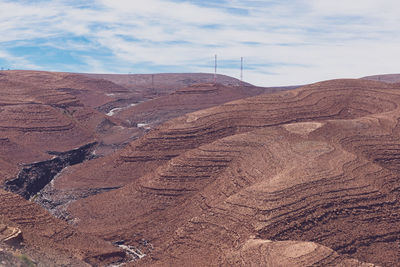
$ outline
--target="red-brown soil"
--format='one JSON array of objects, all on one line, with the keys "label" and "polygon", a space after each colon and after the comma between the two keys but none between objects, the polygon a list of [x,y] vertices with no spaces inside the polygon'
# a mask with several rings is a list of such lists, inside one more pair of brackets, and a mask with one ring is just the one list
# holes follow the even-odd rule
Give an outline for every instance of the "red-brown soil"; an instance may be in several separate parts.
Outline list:
[{"label": "red-brown soil", "polygon": [[[103,138],[109,133],[101,127],[107,120],[118,126],[118,121],[109,118],[94,108],[114,100],[106,94],[128,92],[125,88],[108,81],[91,79],[82,76],[65,73],[54,73],[30,71],[3,71],[0,75],[0,184],[16,177],[18,172],[27,164],[54,159],[56,153],[72,150],[89,143],[98,142],[103,142]],[[46,266],[57,265],[87,265],[87,263],[111,262],[125,259],[125,253],[108,242],[103,240],[80,233],[77,229],[70,227],[67,223],[53,217],[43,208],[14,194],[0,190],[0,219],[21,229],[23,237],[21,250],[37,259]]]},{"label": "red-brown soil", "polygon": [[[84,145],[100,143],[95,152],[105,156],[63,169],[52,182],[29,201],[13,193],[0,190],[0,242],[16,229],[22,233],[16,244],[0,243],[0,253],[8,263],[19,264],[22,258],[14,255],[25,255],[44,266],[63,266],[108,265],[124,261],[127,266],[145,265],[154,266],[334,266],[396,266],[400,260],[399,245],[400,236],[399,169],[399,147],[400,85],[366,80],[332,80],[272,94],[263,94],[277,89],[240,86],[237,80],[227,77],[223,84],[207,84],[213,75],[179,74],[155,75],[154,88],[148,85],[150,75],[91,75],[22,71],[7,71],[0,74],[0,180],[7,185],[19,174],[39,176],[49,170],[43,168],[60,168],[77,159],[66,159],[79,152]],[[53,216],[34,201],[40,203],[58,217],[67,219],[68,223]],[[135,140],[122,149],[123,143]]]},{"label": "red-brown soil", "polygon": [[97,235],[107,240],[125,240],[125,244],[138,248],[147,255],[137,263],[151,265],[232,265],[261,264],[265,261],[288,263],[299,266],[339,264],[361,266],[359,261],[394,267],[399,261],[398,241],[400,237],[398,190],[398,142],[400,135],[398,128],[400,89],[397,85],[361,80],[333,80],[303,87],[295,90],[258,96],[191,113],[167,122],[132,143],[122,151],[109,157],[88,162],[76,172],[72,169],[58,181],[60,187],[88,187],[92,184],[123,187],[119,189],[76,201],[68,207],[75,225],[83,232]]},{"label": "red-brown soil", "polygon": [[[83,74],[87,77],[106,80],[125,87],[135,92],[139,92],[143,95],[163,95],[171,93],[179,89],[187,87],[192,85],[204,83],[214,83],[214,75],[205,73],[161,73],[159,74]],[[242,85],[240,81],[234,78],[227,76],[218,74],[216,82],[228,86],[237,86]],[[243,85],[251,85],[244,82]]]},{"label": "red-brown soil", "polygon": [[70,226],[65,222],[53,217],[45,210],[37,205],[9,192],[6,192],[0,189],[0,221],[4,223],[18,228],[22,231],[23,241],[20,250],[29,255],[44,266],[87,266],[87,264],[106,264],[125,259],[125,253],[108,242],[93,236],[82,233]]},{"label": "red-brown soil", "polygon": [[[288,90],[294,87],[281,87],[269,88],[257,87],[249,85],[237,86],[226,86],[221,84],[203,83],[179,89],[172,93],[164,95],[136,104],[130,104],[124,108],[115,108],[108,113],[110,117],[121,120],[130,126],[145,132],[166,121],[172,118],[178,117],[190,112],[203,109],[221,104],[232,100],[244,98],[265,93],[271,93],[279,91]],[[59,203],[68,203],[71,199],[75,200],[87,196],[87,190],[92,191],[107,190],[112,188],[121,187],[132,180],[131,174],[132,170],[130,165],[124,171],[126,175],[119,175],[115,177],[112,169],[108,170],[96,167],[92,169],[93,172],[88,175],[87,169],[92,165],[97,165],[99,161],[103,165],[113,164],[114,156],[111,156],[106,159],[101,159],[88,162],[69,168],[62,173],[60,175],[54,183],[45,190],[47,200]],[[135,172],[139,177],[141,174],[141,168],[137,168]],[[68,217],[67,213],[60,216]],[[177,74],[172,77],[182,77]],[[196,79],[193,74],[191,79]],[[110,134],[110,138],[115,137]],[[171,82],[171,78],[167,81]]]},{"label": "red-brown soil", "polygon": [[197,84],[177,90],[173,93],[144,102],[125,109],[118,113],[118,118],[122,119],[133,125],[143,125],[143,127],[156,125],[169,119],[175,118],[191,112],[215,106],[227,102],[252,96],[259,95],[263,93],[271,93],[291,88],[266,88],[247,85],[248,86],[226,86],[222,84],[205,84]]},{"label": "red-brown soil", "polygon": [[[214,75],[202,73],[164,73],[162,74],[81,74],[91,78],[99,79],[117,84],[125,88],[130,92],[121,94],[115,93],[109,95],[115,98],[115,101],[103,105],[98,109],[106,113],[114,109],[115,110],[124,109],[134,103],[138,103],[170,94],[180,89],[203,83],[214,83]],[[249,83],[241,83],[238,79],[223,75],[217,75],[217,83],[222,84],[229,87],[243,85],[251,86]]]},{"label": "red-brown soil", "polygon": [[[5,150],[7,160],[18,160],[25,163],[42,160],[46,155],[39,156],[36,154],[40,152],[69,150],[95,140],[101,142],[97,154],[105,154],[113,151],[106,147],[118,147],[142,134],[142,129],[128,127],[121,121],[106,115],[97,110],[102,106],[115,101],[114,95],[130,95],[130,90],[106,80],[98,80],[81,75],[65,73],[58,73],[27,71],[3,71],[0,76],[0,140],[9,148]],[[9,154],[10,150],[23,152],[15,156]],[[35,154],[29,158],[30,153]],[[0,154],[0,159],[4,158]]]},{"label": "red-brown soil", "polygon": [[[46,210],[34,203],[36,201],[58,216],[67,218],[76,223],[76,218],[70,217],[65,213],[58,214],[52,208],[53,203],[41,202],[40,194],[33,196],[37,191],[22,192],[42,187],[34,183],[46,183],[64,167],[85,160],[92,149],[80,151],[88,145],[97,144],[95,156],[108,154],[144,134],[147,130],[142,127],[130,126],[124,118],[107,114],[114,108],[144,101],[164,94],[168,104],[178,108],[179,112],[161,106],[165,113],[156,119],[155,124],[191,111],[217,105],[231,100],[275,90],[259,88],[247,85],[245,89],[238,87],[232,88],[232,92],[222,96],[219,92],[225,92],[230,89],[221,85],[202,85],[203,91],[194,98],[199,102],[196,106],[192,95],[196,89],[183,87],[204,79],[202,74],[193,74],[188,76],[180,74],[161,75],[166,81],[164,86],[157,82],[161,89],[153,95],[154,90],[148,93],[144,87],[130,85],[125,87],[104,79],[99,79],[78,74],[31,71],[1,71],[0,79],[0,182],[8,190],[18,187],[16,191],[25,197],[32,197],[30,202],[10,192],[0,190],[0,223],[6,225],[6,229],[20,229],[22,236],[17,248],[1,243],[0,254],[4,256],[9,264],[24,265],[24,255],[43,266],[60,265],[68,265],[79,266],[88,264],[101,265],[128,259],[128,255],[120,248],[94,235],[83,234],[80,230],[54,217]],[[73,193],[63,192],[68,201],[111,190],[131,182],[130,178],[114,183],[108,188],[99,178],[76,194],[76,186]],[[62,174],[73,172],[81,166],[75,165],[63,170]],[[227,84],[232,81],[238,83],[235,79],[221,76],[217,78]],[[114,159],[114,155],[101,159],[97,159],[93,162]],[[178,97],[174,96],[174,91],[181,89]],[[163,99],[154,99],[155,103],[162,103]],[[183,76],[186,80],[173,82]],[[77,185],[73,181],[68,186],[73,187]],[[25,183],[19,186],[20,180]],[[174,84],[180,85],[174,89]],[[172,96],[167,95],[172,92]]]}]

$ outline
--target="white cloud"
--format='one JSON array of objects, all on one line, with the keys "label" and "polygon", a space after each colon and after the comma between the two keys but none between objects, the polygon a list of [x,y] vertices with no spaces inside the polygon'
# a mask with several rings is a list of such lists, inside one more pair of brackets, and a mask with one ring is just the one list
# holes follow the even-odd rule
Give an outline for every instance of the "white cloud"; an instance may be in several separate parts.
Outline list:
[{"label": "white cloud", "polygon": [[[224,62],[238,61],[244,55],[246,64],[257,67],[245,70],[245,79],[255,84],[268,86],[307,83],[331,78],[356,77],[378,73],[399,72],[396,68],[399,54],[397,49],[400,39],[399,28],[400,18],[397,13],[400,7],[400,2],[391,0],[370,0],[338,1],[322,0],[265,1],[249,0],[245,1],[231,0],[224,4],[214,3],[212,7],[196,4],[192,1],[178,2],[163,0],[95,0],[89,3],[81,1],[4,1],[0,0],[0,15],[0,42],[9,59],[18,58],[26,64],[26,68],[41,68],[40,64],[28,61],[29,55],[18,55],[6,50],[22,43],[34,46],[40,38],[42,45],[68,51],[80,51],[87,54],[78,59],[92,72],[124,71],[124,66],[146,63],[146,71],[153,66],[156,72],[158,66],[181,66],[181,71],[212,71],[212,57],[216,52]],[[238,77],[238,71],[227,65],[220,72]],[[102,51],[110,53],[105,57],[95,56]],[[85,37],[85,43],[74,37]],[[233,13],[232,9],[246,11]],[[211,62],[209,69],[203,67]]]},{"label": "white cloud", "polygon": [[7,69],[11,68],[16,69],[29,69],[42,70],[41,66],[35,64],[30,62],[29,60],[22,56],[16,56],[11,54],[6,51],[2,50],[0,50],[0,60],[2,60],[6,62],[0,67]]}]

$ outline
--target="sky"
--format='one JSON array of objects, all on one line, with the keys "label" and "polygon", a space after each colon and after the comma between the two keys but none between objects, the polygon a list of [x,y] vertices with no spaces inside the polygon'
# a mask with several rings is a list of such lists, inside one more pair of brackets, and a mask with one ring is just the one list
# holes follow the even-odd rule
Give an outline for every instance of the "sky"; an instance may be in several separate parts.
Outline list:
[{"label": "sky", "polygon": [[400,73],[400,0],[268,0],[264,1],[256,0],[195,0],[191,1],[175,0],[51,0],[0,0],[0,67],[4,69],[21,69],[97,73],[135,73],[214,72],[214,54],[218,55],[218,73],[240,78],[240,57],[244,58],[243,80],[261,86],[298,85],[338,78],[357,78],[369,75],[389,73]]}]

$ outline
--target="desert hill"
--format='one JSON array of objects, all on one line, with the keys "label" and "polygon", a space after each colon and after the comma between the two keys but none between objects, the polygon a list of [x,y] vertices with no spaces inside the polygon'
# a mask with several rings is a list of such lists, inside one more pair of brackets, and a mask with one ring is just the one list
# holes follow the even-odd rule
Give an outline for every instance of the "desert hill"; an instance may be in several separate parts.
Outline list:
[{"label": "desert hill", "polygon": [[361,80],[334,80],[315,84],[289,91],[252,97],[192,113],[166,122],[114,155],[88,162],[83,169],[70,171],[54,183],[62,188],[70,186],[89,187],[93,184],[122,187],[118,189],[76,201],[69,206],[68,212],[80,231],[96,235],[111,241],[123,240],[124,244],[149,255],[139,262],[150,265],[228,265],[240,262],[252,262],[258,257],[271,257],[258,254],[270,246],[293,252],[293,258],[300,267],[302,263],[323,265],[344,263],[359,266],[363,261],[390,267],[399,262],[398,243],[400,228],[398,214],[398,167],[397,150],[400,91],[397,85]]},{"label": "desert hill", "polygon": [[[103,145],[110,145],[124,143],[129,137],[141,132],[137,129],[124,127],[122,122],[109,117],[97,110],[98,107],[115,100],[107,95],[119,93],[129,93],[127,89],[108,81],[91,79],[79,75],[64,73],[56,73],[29,71],[2,71],[0,77],[0,140],[3,148],[0,152],[0,162],[11,164],[23,164],[41,161],[54,157],[48,154],[49,151],[67,151],[96,141]],[[6,172],[14,175],[16,172]],[[113,140],[109,141],[111,135]]]},{"label": "desert hill", "polygon": [[[98,109],[104,112],[112,112],[109,114],[114,114],[114,111],[119,111],[130,107],[131,103],[136,104],[152,99],[171,94],[180,89],[203,83],[208,84],[214,83],[214,75],[205,73],[163,73],[159,74],[80,74],[87,77],[111,82],[119,85],[129,90],[129,94],[111,94],[109,95],[115,97],[115,101],[104,105]],[[223,75],[217,75],[217,83],[230,87],[235,87],[240,85],[251,86],[250,84],[242,82],[234,78]]]},{"label": "desert hill", "polygon": [[[23,71],[5,71],[0,73],[0,170],[2,186],[0,190],[0,255],[12,264],[18,262],[18,253],[26,254],[41,265],[108,266],[115,264],[157,266],[257,266],[263,264],[273,266],[395,266],[400,260],[397,242],[400,238],[399,207],[399,148],[400,88],[398,84],[361,79],[332,80],[296,88],[262,88],[240,83],[233,78],[218,76],[220,83],[209,83],[213,75],[193,74],[169,74],[154,76],[154,86],[148,84],[151,75],[96,75]],[[8,238],[19,231],[23,235],[16,237]]]},{"label": "desert hill", "polygon": [[267,88],[251,86],[244,86],[240,85],[232,87],[217,83],[217,84],[208,83],[204,84],[202,83],[179,89],[172,93],[135,105],[123,110],[118,114],[118,118],[128,122],[129,124],[138,125],[157,125],[170,119],[178,117],[188,113],[218,105],[230,101],[240,99],[265,93],[270,93],[291,89],[291,87],[271,88]]},{"label": "desert hill", "polygon": [[[0,182],[5,190],[0,190],[0,223],[8,229],[19,229],[23,236],[23,246],[20,252],[25,253],[47,266],[51,263],[58,265],[64,264],[78,266],[88,264],[106,264],[128,259],[127,253],[120,248],[95,236],[90,236],[54,217],[42,207],[54,212],[53,208],[56,203],[43,201],[40,196],[52,179],[60,174],[68,173],[89,162],[102,160],[102,156],[107,155],[123,147],[127,143],[144,134],[148,130],[136,125],[130,125],[125,118],[110,114],[111,110],[125,107],[140,102],[146,103],[150,98],[143,87],[125,87],[105,79],[99,79],[79,74],[32,71],[1,71],[0,76]],[[259,88],[249,85],[243,88],[218,85],[215,91],[214,84],[202,86],[207,88],[196,96],[197,105],[191,100],[195,89],[179,87],[174,89],[172,85],[165,86],[169,91],[150,96],[156,104],[164,102],[155,98],[163,95],[180,112],[175,112],[162,107],[166,115],[157,118],[156,124],[191,111],[217,105],[231,100],[273,91],[269,88]],[[115,189],[129,182],[130,178],[114,186],[104,186],[97,182],[77,194],[77,199]],[[210,103],[209,102],[220,87],[234,94],[221,95]],[[183,75],[172,74],[163,77],[173,84],[174,77],[179,77]],[[183,82],[182,86],[196,82],[199,77],[193,74],[190,81]],[[63,217],[66,213],[57,214],[57,216],[74,222],[74,218]],[[4,257],[13,257],[7,252]],[[71,202],[71,194],[66,197]],[[71,182],[68,186],[76,185]],[[35,201],[43,206],[38,206]],[[238,80],[225,78],[234,81]]]},{"label": "desert hill", "polygon": [[[0,75],[0,181],[4,189],[19,193],[26,198],[32,197],[46,185],[62,168],[91,158],[95,145],[102,142],[109,132],[101,128],[102,122],[111,120],[95,108],[113,100],[106,94],[128,92],[125,88],[107,81],[91,79],[66,73],[56,73],[29,71],[2,71]],[[109,262],[124,259],[124,252],[101,239],[86,236],[62,221],[52,216],[44,209],[36,204],[10,192],[0,189],[0,223],[4,223],[7,227],[15,227],[22,232],[23,242],[21,253],[26,253],[45,265],[68,265],[83,266],[87,263]],[[113,121],[114,126],[118,125],[119,121]]]},{"label": "desert hill", "polygon": [[[114,108],[105,115],[116,120],[123,122],[123,127],[131,129],[135,129],[139,132],[125,142],[134,139],[160,124],[172,118],[178,117],[190,112],[218,105],[233,100],[266,93],[270,93],[292,89],[293,87],[257,87],[249,85],[237,86],[226,86],[218,83],[216,84],[198,84],[178,89],[174,92],[166,95],[162,95],[152,99],[144,99],[137,104],[131,103],[124,107]],[[70,200],[75,200],[96,193],[121,187],[132,179],[130,175],[131,170],[129,166],[126,170],[127,175],[113,178],[111,184],[109,179],[105,181],[102,177],[109,177],[113,176],[113,171],[108,172],[102,168],[94,168],[92,173],[87,178],[87,165],[98,164],[95,162],[102,162],[103,165],[108,165],[108,161],[114,159],[114,154],[103,161],[103,159],[97,159],[93,162],[88,162],[69,168],[61,173],[58,177],[57,181],[48,186],[42,193],[43,200],[39,201],[46,203],[49,201],[56,203],[58,207],[52,207],[53,211],[63,217],[68,215],[63,213],[63,203],[69,203]],[[115,135],[109,133],[107,137],[102,140],[102,144],[109,139],[115,148],[116,144],[112,142]],[[98,154],[99,146],[96,151]],[[96,177],[95,181],[92,177]]]},{"label": "desert hill", "polygon": [[381,75],[376,75],[363,77],[362,79],[377,81],[389,83],[399,83],[400,81],[400,74],[383,74]]},{"label": "desert hill", "polygon": [[[81,74],[91,78],[107,80],[134,91],[141,91],[145,94],[163,95],[171,93],[179,89],[191,86],[192,85],[206,83],[214,83],[214,75],[206,73],[162,73],[158,74]],[[224,75],[217,74],[217,83],[227,86],[238,86],[242,83],[237,79]],[[248,86],[251,84],[243,82],[243,84]]]}]

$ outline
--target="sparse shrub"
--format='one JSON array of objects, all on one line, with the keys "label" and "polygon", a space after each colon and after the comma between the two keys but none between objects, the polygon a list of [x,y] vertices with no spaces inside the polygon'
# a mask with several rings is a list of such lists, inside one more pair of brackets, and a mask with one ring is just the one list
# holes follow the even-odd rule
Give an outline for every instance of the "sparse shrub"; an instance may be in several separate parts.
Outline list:
[{"label": "sparse shrub", "polygon": [[25,264],[30,267],[33,267],[37,265],[27,256],[28,255],[22,254],[17,257]]}]

